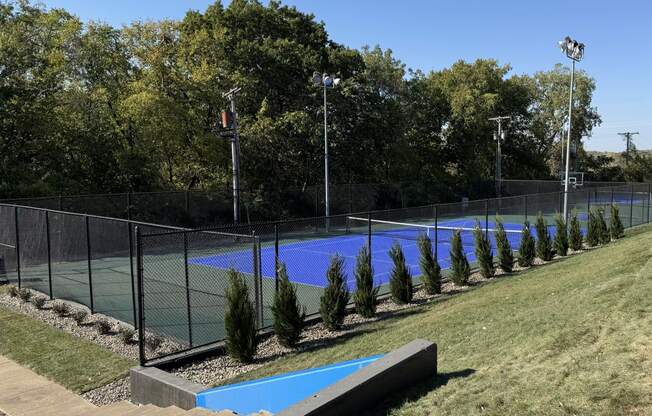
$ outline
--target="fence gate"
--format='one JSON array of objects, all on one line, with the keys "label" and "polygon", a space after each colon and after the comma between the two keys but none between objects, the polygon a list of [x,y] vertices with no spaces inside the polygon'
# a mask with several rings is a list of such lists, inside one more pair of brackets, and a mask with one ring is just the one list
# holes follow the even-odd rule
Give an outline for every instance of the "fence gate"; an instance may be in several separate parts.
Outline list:
[{"label": "fence gate", "polygon": [[[231,275],[238,272],[244,279],[249,289],[249,297],[255,306],[258,330],[262,327],[264,320],[262,302],[261,264],[259,239],[254,235],[244,235],[211,231],[191,230],[158,232],[145,234],[138,227],[136,232],[138,279],[139,330],[140,348],[141,366],[155,360],[159,362],[175,355],[221,341],[225,338],[226,294]],[[157,339],[166,339],[165,344],[156,347]]]}]

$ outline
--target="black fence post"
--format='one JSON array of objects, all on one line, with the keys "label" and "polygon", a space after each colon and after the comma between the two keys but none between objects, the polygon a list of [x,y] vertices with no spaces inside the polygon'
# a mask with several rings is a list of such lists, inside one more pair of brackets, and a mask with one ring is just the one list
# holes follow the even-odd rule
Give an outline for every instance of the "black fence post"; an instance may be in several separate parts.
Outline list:
[{"label": "black fence post", "polygon": [[141,367],[146,364],[145,348],[144,309],[143,277],[142,250],[142,243],[141,234],[139,226],[135,226],[136,246],[136,261],[137,277],[138,299],[138,330],[139,352],[139,360]]},{"label": "black fence post", "polygon": [[[130,220],[132,219],[132,194],[130,190],[128,193],[127,191],[127,219]],[[130,235],[131,233],[131,224],[130,226]]]},{"label": "black fence post", "polygon": [[525,221],[529,220],[528,219],[528,194],[524,195],[524,211]]},{"label": "black fence post", "polygon": [[275,259],[274,257],[275,265],[275,292],[278,292],[279,282],[279,229],[279,225],[278,220],[274,225],[274,232],[275,236],[274,241]]},{"label": "black fence post", "polygon": [[184,194],[185,200],[185,210],[187,215],[190,216],[190,192],[189,190],[185,190],[185,196]]},{"label": "black fence post", "polygon": [[91,313],[95,313],[94,302],[93,286],[92,275],[92,258],[91,249],[90,234],[89,219],[88,215],[85,216],[86,234],[87,254],[88,276],[89,289],[90,299],[90,307]]},{"label": "black fence post", "polygon": [[50,230],[49,215],[49,211],[45,211],[46,238],[47,255],[48,269],[48,276],[49,294],[50,300],[53,300],[52,271],[51,256],[51,247]]},{"label": "black fence post", "polygon": [[633,225],[633,215],[634,195],[634,186],[632,183],[630,193],[630,219],[629,223],[630,229]]},{"label": "black fence post", "polygon": [[611,187],[611,204],[613,207],[614,203],[614,189],[615,188]]},{"label": "black fence post", "polygon": [[59,211],[63,211],[63,201],[62,203],[63,198],[62,195],[58,195],[58,209]]},{"label": "black fence post", "polygon": [[129,254],[130,270],[131,292],[132,299],[133,319],[134,327],[138,328],[139,324],[138,319],[137,306],[136,291],[134,271],[134,265],[133,261],[134,253],[133,241],[132,228],[132,223],[128,221],[128,232]]},{"label": "black fence post", "polygon": [[257,240],[256,235],[254,230],[251,234],[252,246],[252,253],[254,283],[254,293],[256,309],[256,313],[258,324],[258,329],[262,328],[262,303],[260,295],[259,274],[259,266],[258,257]]},{"label": "black fence post", "polygon": [[20,251],[20,243],[19,222],[18,207],[14,207],[14,213],[15,239],[16,261],[18,288],[21,288],[21,274]]},{"label": "black fence post", "polygon": [[485,238],[488,239],[489,237],[489,225],[488,227],[489,221],[489,201],[487,198],[485,201]]},{"label": "black fence post", "polygon": [[[591,208],[591,191],[589,190],[587,190],[587,215],[590,216]],[[588,222],[588,218],[587,216],[587,220]]]},{"label": "black fence post", "polygon": [[369,267],[371,271],[372,263],[372,228],[371,217],[371,213],[369,210],[367,214],[368,224],[368,234],[367,239],[368,239],[367,243],[369,254]]},{"label": "black fence post", "polygon": [[[563,212],[563,202],[565,198],[567,201],[567,191],[560,191],[559,196],[559,208],[558,212],[561,213]],[[567,219],[568,218],[564,218],[565,223]]]},{"label": "black fence post", "polygon": [[184,257],[184,267],[185,283],[186,293],[187,311],[188,333],[189,344],[192,349],[193,346],[192,322],[191,305],[191,301],[189,279],[188,256],[188,238],[187,231],[183,231]]},{"label": "black fence post", "polygon": [[649,224],[650,220],[650,199],[652,196],[652,184],[648,183],[647,186],[647,221]]},{"label": "black fence post", "polygon": [[434,228],[435,226],[434,233],[434,251],[435,261],[439,262],[438,257],[438,210],[436,204],[434,207]]}]

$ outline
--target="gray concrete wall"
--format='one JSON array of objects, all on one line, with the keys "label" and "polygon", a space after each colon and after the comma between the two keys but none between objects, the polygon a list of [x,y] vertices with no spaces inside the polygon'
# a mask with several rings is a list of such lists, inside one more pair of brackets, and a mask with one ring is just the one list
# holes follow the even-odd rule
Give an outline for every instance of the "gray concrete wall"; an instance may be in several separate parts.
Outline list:
[{"label": "gray concrete wall", "polygon": [[342,415],[355,414],[360,411],[371,409],[389,394],[398,391],[429,378],[437,376],[437,348],[436,344],[423,340],[417,339],[402,347],[385,355],[385,356],[336,383],[320,391],[316,394],[277,414],[279,416],[303,416]]},{"label": "gray concrete wall", "polygon": [[130,370],[130,381],[132,401],[141,404],[152,404],[161,407],[168,407],[173,405],[186,410],[193,409],[196,405],[196,394],[208,388],[203,385],[191,382],[154,367],[135,367]]}]

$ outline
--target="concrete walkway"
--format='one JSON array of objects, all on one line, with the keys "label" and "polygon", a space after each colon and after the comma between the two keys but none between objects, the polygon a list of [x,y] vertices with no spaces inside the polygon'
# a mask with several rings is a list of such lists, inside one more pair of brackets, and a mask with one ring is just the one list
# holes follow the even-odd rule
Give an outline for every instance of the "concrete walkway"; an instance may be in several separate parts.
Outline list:
[{"label": "concrete walkway", "polygon": [[183,415],[230,416],[234,414],[227,411],[216,413],[201,409],[194,409],[187,411],[175,407],[161,408],[151,405],[139,406],[126,401],[103,407],[97,407],[59,385],[39,375],[0,355],[0,415],[5,414],[9,416],[38,416],[42,415],[57,416],[169,416]]}]

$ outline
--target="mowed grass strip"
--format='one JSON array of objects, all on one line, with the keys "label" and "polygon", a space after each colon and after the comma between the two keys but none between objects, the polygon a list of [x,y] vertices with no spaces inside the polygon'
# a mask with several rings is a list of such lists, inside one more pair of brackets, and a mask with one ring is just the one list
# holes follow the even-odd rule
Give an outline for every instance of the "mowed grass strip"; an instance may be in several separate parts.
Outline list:
[{"label": "mowed grass strip", "polygon": [[0,354],[77,393],[82,393],[107,384],[127,375],[130,368],[137,363],[124,358],[93,343],[73,336],[27,316],[0,307]]},{"label": "mowed grass strip", "polygon": [[413,311],[404,315],[368,325],[358,335],[321,349],[288,356],[238,378],[251,379],[389,351],[419,337],[438,343],[439,350],[439,377],[389,397],[375,409],[369,409],[369,414],[415,415],[651,415],[652,408],[652,227],[646,226],[629,232],[627,237],[607,246],[508,277],[503,277],[478,289]]}]

